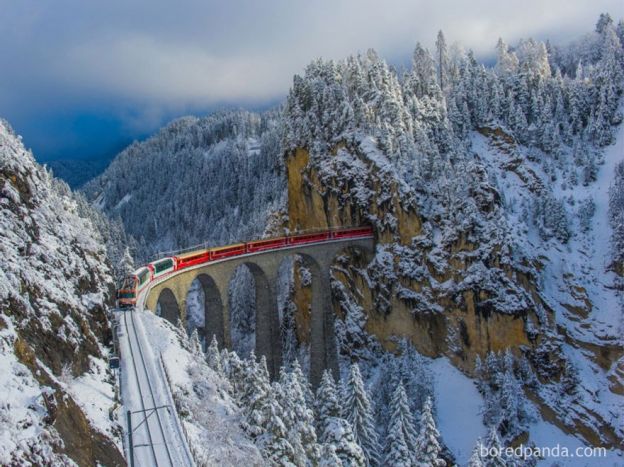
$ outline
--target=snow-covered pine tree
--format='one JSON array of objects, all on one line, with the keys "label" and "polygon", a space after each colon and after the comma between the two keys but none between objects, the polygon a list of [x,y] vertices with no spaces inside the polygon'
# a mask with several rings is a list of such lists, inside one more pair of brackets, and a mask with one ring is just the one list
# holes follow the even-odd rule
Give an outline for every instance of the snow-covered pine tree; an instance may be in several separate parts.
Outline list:
[{"label": "snow-covered pine tree", "polygon": [[[485,456],[480,456],[480,459],[483,465],[487,467],[509,467],[507,460],[504,456],[503,449],[499,436],[495,427],[492,427],[489,432],[484,447]],[[479,440],[478,445],[481,444]]]},{"label": "snow-covered pine tree", "polygon": [[443,467],[447,464],[440,456],[441,448],[439,440],[440,436],[435,424],[433,416],[431,399],[429,397],[426,401],[421,415],[419,432],[415,447],[415,454],[417,465],[421,466],[438,467]]},{"label": "snow-covered pine tree", "polygon": [[293,446],[289,443],[287,429],[281,417],[282,409],[271,390],[266,397],[262,408],[264,418],[263,423],[263,431],[257,436],[256,443],[262,451],[263,455],[268,461],[270,465],[287,467],[304,466],[305,464],[298,462]]},{"label": "snow-covered pine tree", "polygon": [[499,430],[502,435],[508,437],[513,437],[521,431],[526,417],[524,406],[523,390],[512,371],[508,369],[503,373],[502,382],[499,399],[500,403],[500,413]]},{"label": "snow-covered pine tree", "polygon": [[175,332],[183,348],[187,350],[192,351],[191,343],[190,339],[183,322],[180,318],[177,320]]},{"label": "snow-covered pine tree", "polygon": [[123,278],[131,274],[135,269],[134,260],[130,252],[130,247],[124,247],[122,256],[114,263],[114,274],[115,278]]},{"label": "snow-covered pine tree", "polygon": [[192,333],[191,335],[190,342],[191,350],[194,355],[199,357],[203,357],[203,350],[201,342],[199,338],[199,336],[197,328],[195,328]]},{"label": "snow-covered pine tree", "polygon": [[609,188],[609,219],[612,230],[611,246],[612,260],[610,267],[624,277],[624,162],[620,162],[615,167],[614,177],[611,185]]},{"label": "snow-covered pine tree", "polygon": [[287,428],[288,440],[293,448],[297,462],[317,464],[319,457],[319,450],[314,423],[314,415],[312,410],[308,408],[304,392],[304,388],[301,380],[305,380],[295,359],[292,372],[287,372],[283,366],[280,375],[280,381],[277,387],[277,398],[283,410],[282,418]]},{"label": "snow-covered pine tree", "polygon": [[236,352],[230,352],[226,349],[224,349],[228,356],[222,359],[223,362],[227,361],[227,366],[224,370],[227,377],[232,385],[234,395],[239,399],[243,395],[245,384],[246,369],[245,362],[241,361]]},{"label": "snow-covered pine tree", "polygon": [[499,37],[496,47],[497,51],[497,59],[495,69],[499,76],[506,78],[516,72],[518,67],[518,59],[514,53],[509,51],[507,44]]},{"label": "snow-covered pine tree", "polygon": [[364,467],[368,465],[366,457],[362,449],[355,438],[350,424],[345,419],[336,417],[330,417],[327,421],[325,431],[322,436],[326,445],[334,446],[336,454],[341,461],[343,466],[356,467]]},{"label": "snow-covered pine tree", "polygon": [[441,89],[443,90],[447,87],[449,80],[448,74],[449,64],[449,59],[447,47],[445,38],[443,32],[440,30],[438,33],[436,41],[436,62],[438,74],[438,82]]},{"label": "snow-covered pine tree", "polygon": [[408,467],[412,465],[413,461],[413,453],[408,447],[403,434],[403,431],[400,419],[391,420],[387,431],[386,442],[386,446],[384,460],[384,465],[389,465],[399,467]]},{"label": "snow-covered pine tree", "polygon": [[344,387],[344,402],[342,414],[344,418],[350,423],[355,439],[362,449],[369,465],[374,466],[379,465],[380,461],[379,456],[380,449],[377,434],[375,428],[372,407],[357,363],[352,363],[350,369],[349,376]]},{"label": "snow-covered pine tree", "polygon": [[469,460],[468,467],[486,467],[486,466],[482,459],[481,452],[483,445],[479,437],[475,446],[472,451],[471,456]]},{"label": "snow-covered pine tree", "polygon": [[218,343],[215,335],[213,334],[210,345],[207,349],[206,354],[206,360],[209,367],[219,374],[223,374],[223,369],[222,362],[221,353],[219,352]]},{"label": "snow-covered pine tree", "polygon": [[385,465],[402,466],[411,466],[416,462],[414,450],[416,445],[417,437],[413,424],[413,418],[408,404],[407,399],[403,385],[399,382],[393,394],[390,406],[390,419],[387,431],[386,439],[385,458]]},{"label": "snow-covered pine tree", "polygon": [[391,426],[394,429],[401,429],[404,440],[411,453],[410,457],[413,457],[413,449],[416,445],[418,435],[415,428],[414,419],[408,402],[406,393],[402,382],[399,382],[396,387],[390,403],[390,415],[389,432]]},{"label": "snow-covered pine tree", "polygon": [[[240,404],[245,413],[246,417],[243,427],[252,438],[256,438],[265,432],[267,426],[269,413],[269,405],[278,403],[273,394],[273,389],[269,381],[268,372],[262,369],[262,364],[257,364],[253,351],[251,357],[244,362],[243,369],[243,382],[241,386],[240,400]],[[282,411],[281,407],[278,412]]]},{"label": "snow-covered pine tree", "polygon": [[318,465],[320,467],[343,467],[343,463],[336,453],[336,447],[332,444],[323,444],[321,448],[320,459]]},{"label": "snow-covered pine tree", "polygon": [[[317,432],[321,437],[325,431],[330,417],[340,417],[340,405],[338,399],[338,394],[336,385],[330,370],[325,370],[316,394],[316,422]],[[326,442],[326,440],[320,438],[320,442]]]},{"label": "snow-covered pine tree", "polygon": [[231,361],[231,356],[229,351],[228,351],[226,347],[222,348],[219,354],[219,359],[221,364],[222,370],[222,374],[228,378],[229,378],[230,373]]},{"label": "snow-covered pine tree", "polygon": [[399,343],[399,347],[401,354],[398,364],[398,378],[404,387],[412,414],[421,412],[427,398],[432,396],[433,388],[433,377],[425,359],[416,350],[410,342],[404,339]]},{"label": "snow-covered pine tree", "polygon": [[293,378],[297,381],[299,387],[300,387],[305,399],[305,401],[308,407],[313,410],[315,399],[313,391],[309,380],[304,373],[298,360],[294,360],[291,365],[291,374]]}]

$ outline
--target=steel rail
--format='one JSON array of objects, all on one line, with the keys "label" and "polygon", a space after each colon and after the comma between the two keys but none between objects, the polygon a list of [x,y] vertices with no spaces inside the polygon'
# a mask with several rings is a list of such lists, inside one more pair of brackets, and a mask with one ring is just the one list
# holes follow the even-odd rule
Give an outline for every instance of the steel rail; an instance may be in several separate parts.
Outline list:
[{"label": "steel rail", "polygon": [[[136,342],[138,347],[140,357],[143,368],[148,386],[149,391],[153,406],[156,407],[156,401],[153,390],[142,349],[139,343],[138,333],[136,329],[136,326],[134,318],[134,309],[132,309],[128,312],[131,314],[131,320]],[[156,409],[156,416],[161,434],[165,447],[169,461],[169,462],[172,467],[176,467],[173,461],[169,447],[166,441],[165,431],[164,431],[161,418],[159,413]]]},{"label": "steel rail", "polygon": [[[145,408],[142,389],[139,379],[138,370],[136,365],[136,361],[134,357],[134,353],[132,343],[130,337],[130,331],[128,326],[127,315],[128,311],[123,313],[124,317],[124,321],[126,329],[128,343],[130,351],[130,358],[131,358],[140,398],[142,410],[145,412]],[[149,426],[149,423],[146,423],[146,430],[148,435],[149,443],[154,461],[155,465],[158,466],[158,462],[151,433]],[[130,446],[130,452],[132,452],[132,446]],[[129,455],[133,455],[132,453]],[[136,332],[135,337],[136,339]]]}]

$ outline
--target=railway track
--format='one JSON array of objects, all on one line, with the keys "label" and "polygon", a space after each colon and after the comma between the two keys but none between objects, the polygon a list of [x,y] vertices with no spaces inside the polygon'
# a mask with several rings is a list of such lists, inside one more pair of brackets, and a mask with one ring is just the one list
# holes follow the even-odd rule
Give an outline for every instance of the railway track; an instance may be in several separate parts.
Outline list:
[{"label": "railway track", "polygon": [[[136,384],[137,394],[140,401],[140,415],[137,419],[139,421],[134,430],[142,429],[136,433],[144,433],[144,443],[139,442],[139,436],[134,446],[134,457],[139,461],[136,465],[147,465],[176,467],[181,464],[179,460],[175,461],[170,444],[168,433],[165,429],[163,422],[163,416],[160,412],[164,405],[158,403],[159,399],[156,395],[138,332],[133,309],[123,312],[123,316],[128,346],[128,356],[131,361],[128,365],[132,368]],[[145,451],[141,451],[142,448],[148,448],[150,454],[146,455]],[[172,406],[167,410],[175,410]]]}]

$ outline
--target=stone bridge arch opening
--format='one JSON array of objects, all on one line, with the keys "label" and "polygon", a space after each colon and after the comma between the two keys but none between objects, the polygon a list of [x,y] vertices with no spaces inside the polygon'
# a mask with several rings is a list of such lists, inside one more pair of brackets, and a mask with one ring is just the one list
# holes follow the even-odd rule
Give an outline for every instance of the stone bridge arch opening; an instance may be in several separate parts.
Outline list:
[{"label": "stone bridge arch opening", "polygon": [[293,253],[282,260],[278,270],[277,292],[283,365],[290,367],[296,359],[306,374],[311,375],[312,368],[324,365],[324,358],[318,358],[324,355],[325,330],[323,324],[325,310],[323,304],[323,285],[323,272],[321,266],[311,255],[299,253]]},{"label": "stone bridge arch opening", "polygon": [[220,347],[224,345],[224,309],[221,294],[215,281],[209,274],[200,273],[192,282],[186,294],[186,325],[189,335],[195,329],[197,329],[201,341],[203,341],[205,346],[209,345],[214,335]]},{"label": "stone bridge arch opening", "polygon": [[275,286],[269,278],[263,268],[254,262],[248,261],[238,266],[231,276],[228,291],[229,329],[233,349],[244,356],[248,355],[253,349],[258,357],[265,355],[269,372],[273,377],[278,374],[281,363],[281,350],[276,298],[274,292]]},{"label": "stone bridge arch opening", "polygon": [[158,298],[156,310],[156,314],[166,319],[176,326],[180,317],[180,309],[174,293],[168,288],[164,288],[160,293]]}]

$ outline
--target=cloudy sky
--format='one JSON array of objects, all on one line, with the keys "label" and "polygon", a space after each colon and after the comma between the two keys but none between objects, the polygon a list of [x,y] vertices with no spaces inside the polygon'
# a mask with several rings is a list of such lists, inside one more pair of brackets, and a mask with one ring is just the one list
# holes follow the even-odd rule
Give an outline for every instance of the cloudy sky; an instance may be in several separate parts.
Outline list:
[{"label": "cloudy sky", "polygon": [[438,29],[443,29],[449,43],[456,41],[483,57],[490,55],[499,36],[509,43],[528,36],[564,43],[592,29],[600,12],[608,12],[616,19],[624,17],[624,3],[620,0],[473,0],[469,1],[391,0],[188,0],[184,1],[142,0],[69,1],[0,0],[0,117],[8,120],[40,159],[103,157],[114,153],[130,140],[145,136],[173,117],[191,113],[202,114],[224,107],[267,108],[285,97],[292,79],[313,57],[339,58],[373,47],[392,63],[406,63],[416,41],[432,47]]}]

